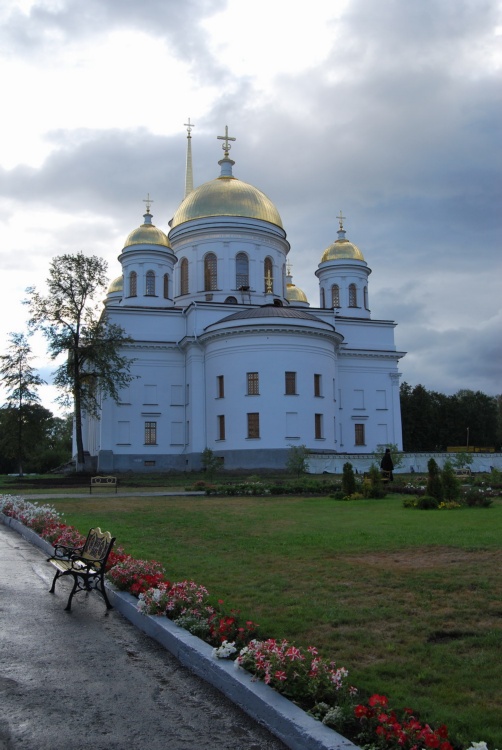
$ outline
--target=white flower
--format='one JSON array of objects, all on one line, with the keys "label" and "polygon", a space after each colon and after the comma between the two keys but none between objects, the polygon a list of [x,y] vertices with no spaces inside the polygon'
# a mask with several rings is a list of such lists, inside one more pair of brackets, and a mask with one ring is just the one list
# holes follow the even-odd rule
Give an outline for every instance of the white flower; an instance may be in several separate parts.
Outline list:
[{"label": "white flower", "polygon": [[227,658],[237,651],[234,642],[229,643],[225,639],[219,648],[214,648],[212,653],[213,657],[218,658]]},{"label": "white flower", "polygon": [[470,750],[488,750],[487,743],[483,741],[479,742],[475,742],[471,741],[471,746],[467,749]]}]

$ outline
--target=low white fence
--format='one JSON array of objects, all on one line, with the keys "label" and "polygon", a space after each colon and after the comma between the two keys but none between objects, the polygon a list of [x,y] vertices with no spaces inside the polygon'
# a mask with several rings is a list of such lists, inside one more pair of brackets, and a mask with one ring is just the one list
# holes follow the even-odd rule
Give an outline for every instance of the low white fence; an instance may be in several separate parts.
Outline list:
[{"label": "low white fence", "polygon": [[[351,463],[355,472],[361,474],[367,472],[373,463],[379,463],[378,457],[373,454],[335,454],[311,453],[308,458],[309,466],[309,473],[314,474],[328,473],[333,474],[342,474],[343,466],[347,461]],[[440,469],[447,460],[454,461],[457,454],[453,453],[423,453],[402,453],[402,465],[395,470],[395,474],[404,473],[427,473],[427,464],[430,458],[434,458]],[[502,471],[502,453],[469,453],[473,460],[469,467],[473,473],[484,472],[490,472],[492,467]]]}]

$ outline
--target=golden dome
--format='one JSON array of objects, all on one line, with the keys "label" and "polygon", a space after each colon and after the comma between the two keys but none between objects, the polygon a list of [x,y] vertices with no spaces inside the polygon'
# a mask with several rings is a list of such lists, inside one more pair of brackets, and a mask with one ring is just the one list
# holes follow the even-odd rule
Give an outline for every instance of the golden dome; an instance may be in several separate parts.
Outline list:
[{"label": "golden dome", "polygon": [[117,292],[122,292],[123,290],[123,276],[121,275],[115,279],[111,282],[108,288],[108,294],[114,293]]},{"label": "golden dome", "polygon": [[290,302],[308,302],[307,296],[301,289],[297,287],[292,283],[287,283],[286,290],[286,299]]},{"label": "golden dome", "polygon": [[337,240],[330,245],[324,252],[321,259],[321,262],[340,259],[348,259],[364,261],[365,260],[363,255],[359,248],[354,244],[345,239],[341,240]]},{"label": "golden dome", "polygon": [[283,228],[281,217],[271,200],[263,193],[255,187],[232,176],[223,175],[198,187],[187,196],[176,211],[171,223],[172,228],[189,221],[201,218],[220,216],[246,217],[265,221]]},{"label": "golden dome", "polygon": [[171,249],[171,246],[165,233],[161,230],[151,223],[151,215],[148,210],[144,216],[145,221],[140,227],[132,231],[128,236],[124,245],[124,249],[133,245],[146,244],[163,246]]}]

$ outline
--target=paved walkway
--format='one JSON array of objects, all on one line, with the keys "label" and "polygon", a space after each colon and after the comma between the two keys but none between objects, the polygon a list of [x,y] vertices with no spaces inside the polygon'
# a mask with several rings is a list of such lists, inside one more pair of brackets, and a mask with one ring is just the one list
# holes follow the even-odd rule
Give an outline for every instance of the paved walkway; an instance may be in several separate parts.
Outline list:
[{"label": "paved walkway", "polygon": [[71,614],[64,611],[69,584],[58,581],[55,597],[48,593],[54,570],[42,553],[9,528],[0,523],[0,750],[205,750],[285,750],[285,746],[252,720],[214,689],[183,668],[172,655],[131,625],[115,609],[107,613],[101,598],[95,594],[75,597]]}]

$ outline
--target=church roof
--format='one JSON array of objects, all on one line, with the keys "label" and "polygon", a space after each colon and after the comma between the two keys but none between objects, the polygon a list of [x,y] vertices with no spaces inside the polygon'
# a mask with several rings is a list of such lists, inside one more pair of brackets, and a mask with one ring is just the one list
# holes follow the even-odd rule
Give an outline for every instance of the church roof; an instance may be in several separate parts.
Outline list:
[{"label": "church roof", "polygon": [[256,308],[248,308],[228,316],[218,321],[218,323],[228,322],[238,320],[247,320],[266,317],[273,318],[303,319],[315,322],[319,324],[319,319],[312,314],[304,310],[272,305],[267,305]]},{"label": "church roof", "polygon": [[226,128],[226,137],[219,136],[219,139],[224,140],[224,158],[218,162],[221,167],[221,173],[219,177],[203,184],[188,194],[175,213],[170,223],[172,228],[189,221],[202,218],[222,216],[235,217],[242,217],[262,220],[283,228],[282,220],[277,209],[270,199],[259,189],[233,176],[232,167],[235,163],[229,156],[230,142],[236,139],[228,137],[228,128]]}]

